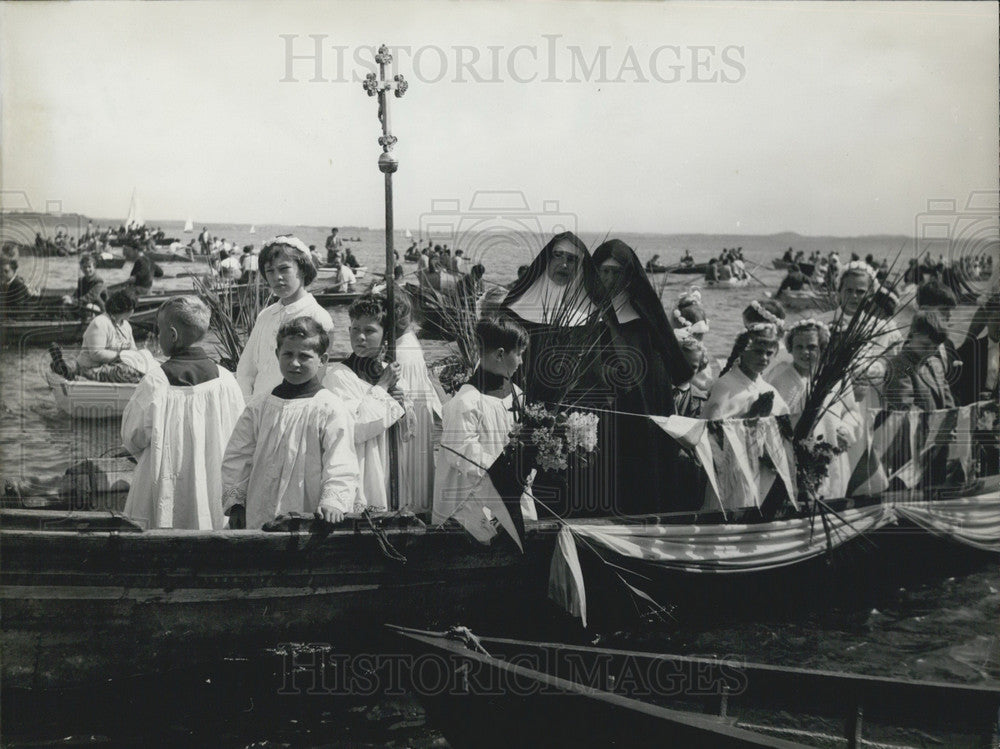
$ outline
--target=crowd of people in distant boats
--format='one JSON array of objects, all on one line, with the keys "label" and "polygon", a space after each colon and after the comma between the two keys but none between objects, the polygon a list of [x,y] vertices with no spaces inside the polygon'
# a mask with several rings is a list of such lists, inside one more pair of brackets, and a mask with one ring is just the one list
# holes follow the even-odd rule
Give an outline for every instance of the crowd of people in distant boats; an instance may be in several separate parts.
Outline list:
[{"label": "crowd of people in distant boats", "polygon": [[[53,369],[64,377],[140,383],[122,421],[122,440],[140,462],[125,511],[145,527],[260,527],[282,513],[308,511],[333,522],[362,507],[388,507],[388,439],[398,440],[401,506],[445,521],[466,509],[506,444],[517,413],[529,403],[568,404],[601,414],[602,458],[589,467],[577,465],[566,484],[536,476],[532,495],[558,514],[583,515],[611,511],[627,515],[699,509],[705,492],[695,460],[646,416],[680,416],[716,420],[787,414],[796,420],[823,351],[878,289],[879,266],[857,258],[841,266],[834,288],[838,307],[828,315],[789,323],[780,301],[756,299],[743,310],[743,327],[721,369],[709,357],[704,341],[712,328],[697,288],[685,291],[667,311],[634,250],[621,240],[607,240],[592,254],[574,234],[566,232],[553,237],[511,286],[498,309],[477,322],[480,364],[450,400],[441,396],[410,326],[410,302],[400,287],[392,330],[384,296],[366,292],[349,308],[351,356],[341,364],[328,361],[334,322],[307,289],[317,274],[316,251],[292,236],[276,237],[259,252],[259,269],[277,300],[258,316],[234,374],[221,369],[200,345],[208,326],[208,311],[196,297],[175,297],[160,307],[156,334],[167,361],[156,365],[138,352],[128,324],[135,298],[127,289],[111,293],[86,333],[81,357],[67,362],[58,348],[52,350]],[[821,420],[816,433],[839,449],[822,489],[823,497],[845,496],[851,452],[864,442],[865,409],[936,410],[998,397],[1000,361],[1000,292],[981,297],[971,326],[957,344],[948,334],[948,318],[959,301],[937,275],[923,280],[916,293],[917,312],[905,333],[887,325],[872,339],[865,367],[843,372],[849,386]],[[566,336],[576,333],[603,344],[575,358],[576,379],[563,378]],[[427,266],[460,256],[430,247],[417,251]],[[16,260],[0,260],[5,295],[16,283]],[[327,259],[349,267],[334,231],[326,244]],[[608,368],[608,351],[637,366]],[[396,361],[385,359],[388,335],[396,337]],[[98,288],[92,279],[77,289],[81,299]],[[737,247],[723,264],[742,262]],[[93,268],[81,261],[82,276],[93,279]],[[442,446],[435,451],[432,435],[440,429]],[[737,491],[723,501],[740,506]]]}]

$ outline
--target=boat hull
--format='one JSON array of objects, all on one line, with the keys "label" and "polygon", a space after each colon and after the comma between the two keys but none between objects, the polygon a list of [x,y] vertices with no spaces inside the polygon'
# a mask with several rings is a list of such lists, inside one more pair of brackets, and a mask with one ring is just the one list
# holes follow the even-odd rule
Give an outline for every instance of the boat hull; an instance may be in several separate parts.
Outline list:
[{"label": "boat hull", "polygon": [[137,383],[107,383],[81,379],[70,381],[51,371],[46,371],[45,377],[57,406],[63,412],[77,419],[99,419],[120,417],[137,387]]},{"label": "boat hull", "polygon": [[[177,668],[286,641],[335,642],[338,637],[377,629],[385,620],[429,624],[423,617],[452,621],[501,622],[512,617],[524,619],[545,597],[548,569],[555,533],[534,531],[523,555],[504,537],[485,548],[461,532],[414,529],[388,533],[391,541],[407,560],[404,565],[385,556],[371,532],[337,531],[327,536],[305,532],[154,531],[141,533],[13,530],[3,528],[4,561],[0,589],[3,611],[3,688],[44,688],[79,684]],[[60,513],[35,513],[51,524]]]},{"label": "boat hull", "polygon": [[21,349],[46,346],[51,343],[70,344],[81,342],[86,327],[80,320],[7,320],[0,323],[0,345],[4,348],[17,348]]},{"label": "boat hull", "polygon": [[812,310],[823,311],[829,311],[835,309],[838,301],[832,292],[820,292],[809,290],[794,291],[784,290],[777,298],[787,310],[794,311]]}]

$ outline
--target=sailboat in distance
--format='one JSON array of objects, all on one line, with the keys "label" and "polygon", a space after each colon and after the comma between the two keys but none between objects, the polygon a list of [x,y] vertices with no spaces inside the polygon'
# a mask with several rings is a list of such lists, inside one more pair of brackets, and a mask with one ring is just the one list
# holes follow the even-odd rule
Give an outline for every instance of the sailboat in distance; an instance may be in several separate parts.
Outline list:
[{"label": "sailboat in distance", "polygon": [[194,229],[192,217],[188,217],[186,221],[183,229],[184,233],[192,233]]},{"label": "sailboat in distance", "polygon": [[126,229],[137,228],[144,226],[145,222],[143,217],[140,203],[137,195],[137,191],[134,187],[132,194],[128,213],[125,224]]},{"label": "sailboat in distance", "polygon": [[251,234],[255,234],[256,232],[255,225],[251,225],[251,226],[248,233]]}]

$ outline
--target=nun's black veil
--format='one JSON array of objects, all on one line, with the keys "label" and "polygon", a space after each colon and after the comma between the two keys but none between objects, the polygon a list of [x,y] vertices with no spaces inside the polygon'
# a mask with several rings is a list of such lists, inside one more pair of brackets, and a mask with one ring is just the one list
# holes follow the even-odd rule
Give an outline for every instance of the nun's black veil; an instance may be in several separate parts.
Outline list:
[{"label": "nun's black veil", "polygon": [[527,270],[508,293],[502,304],[502,308],[508,308],[522,296],[545,274],[554,249],[557,244],[564,241],[569,242],[581,252],[581,257],[584,289],[588,297],[595,303],[603,297],[595,265],[586,246],[581,239],[572,232],[566,231],[553,236],[532,261]]},{"label": "nun's black veil", "polygon": [[677,478],[678,445],[645,415],[669,416],[674,413],[673,387],[689,380],[693,375],[660,302],[633,250],[621,240],[608,240],[595,251],[593,261],[597,268],[609,259],[614,259],[623,269],[623,289],[607,289],[606,294],[624,291],[638,318],[630,319],[632,314],[620,314],[618,321],[618,345],[633,353],[624,360],[645,362],[641,370],[633,369],[632,376],[624,379],[616,390],[613,437],[615,465],[615,509],[622,514],[633,515],[684,509],[678,499],[687,493],[678,491]]},{"label": "nun's black veil", "polygon": [[[625,289],[630,303],[640,317],[648,326],[653,344],[661,355],[672,383],[681,384],[690,380],[694,373],[684,356],[658,296],[650,283],[639,259],[631,247],[617,238],[602,243],[595,251],[592,260],[594,268],[598,269],[609,258],[613,259],[622,267],[626,281]],[[614,292],[607,290],[605,294]]]}]

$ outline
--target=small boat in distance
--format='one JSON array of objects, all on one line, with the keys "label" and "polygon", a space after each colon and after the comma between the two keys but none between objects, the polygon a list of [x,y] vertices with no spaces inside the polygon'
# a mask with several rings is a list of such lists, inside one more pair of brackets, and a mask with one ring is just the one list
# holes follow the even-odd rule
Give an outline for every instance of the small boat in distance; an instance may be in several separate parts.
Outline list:
[{"label": "small boat in distance", "polygon": [[186,221],[183,229],[184,233],[192,233],[194,230],[193,221],[190,216]]},{"label": "small boat in distance", "polygon": [[255,225],[251,225],[251,226],[248,233],[251,234],[255,234],[256,232],[256,230]]},{"label": "small boat in distance", "polygon": [[145,223],[140,202],[137,195],[137,191],[134,187],[130,201],[129,210],[126,218],[125,225],[126,229],[142,227]]}]

